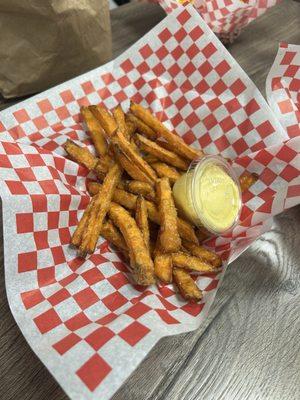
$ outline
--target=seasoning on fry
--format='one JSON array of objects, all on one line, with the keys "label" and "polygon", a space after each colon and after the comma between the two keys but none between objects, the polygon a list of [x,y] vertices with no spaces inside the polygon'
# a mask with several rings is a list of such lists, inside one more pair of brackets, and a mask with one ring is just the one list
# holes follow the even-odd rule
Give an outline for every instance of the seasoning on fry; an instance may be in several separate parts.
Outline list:
[{"label": "seasoning on fry", "polygon": [[99,122],[92,112],[90,111],[88,107],[81,107],[81,113],[83,117],[88,129],[90,133],[91,138],[95,147],[96,151],[99,156],[104,155],[107,153],[107,143],[105,137],[105,133]]},{"label": "seasoning on fry", "polygon": [[181,237],[182,238],[193,243],[198,244],[199,244],[198,238],[197,238],[194,227],[188,222],[178,217],[177,221],[178,229],[179,233]]},{"label": "seasoning on fry", "polygon": [[222,264],[222,259],[215,253],[203,247],[184,240],[182,244],[185,249],[189,251],[192,255],[204,260],[211,264],[215,267],[217,268],[221,266]]},{"label": "seasoning on fry", "polygon": [[148,163],[146,163],[143,159],[134,149],[130,143],[124,136],[120,131],[117,131],[115,137],[113,138],[114,142],[127,157],[131,162],[136,164],[139,169],[145,174],[154,182],[157,180],[157,176],[155,172]]},{"label": "seasoning on fry", "polygon": [[80,245],[84,231],[85,231],[86,227],[91,211],[91,210],[94,205],[95,200],[91,199],[80,220],[78,225],[73,234],[71,240],[72,245],[76,246],[77,247]]},{"label": "seasoning on fry", "polygon": [[161,147],[156,143],[138,134],[136,136],[136,142],[141,149],[146,152],[154,156],[160,160],[166,163],[185,171],[189,168],[189,162],[183,159],[173,152],[165,149]]},{"label": "seasoning on fry", "polygon": [[173,273],[173,275],[174,281],[179,290],[179,291],[183,298],[189,301],[193,302],[197,302],[201,300],[203,296],[203,294],[187,271],[178,268],[174,268]]},{"label": "seasoning on fry", "polygon": [[123,111],[120,105],[113,110],[113,116],[118,126],[119,131],[122,133],[127,140],[130,140],[130,136],[128,132],[127,126],[125,120],[125,116]]},{"label": "seasoning on fry", "polygon": [[145,243],[147,248],[150,249],[150,236],[148,218],[147,204],[142,196],[138,196],[136,203],[136,211],[135,216],[136,222],[138,226],[142,233],[143,237]]},{"label": "seasoning on fry", "polygon": [[173,133],[169,130],[155,117],[150,113],[150,111],[135,103],[131,102],[130,110],[135,116],[139,118],[147,125],[154,130],[157,134],[165,139],[172,147],[172,151],[185,158],[192,160],[200,156],[198,151],[192,148],[185,143],[182,138]]},{"label": "seasoning on fry", "polygon": [[174,168],[164,163],[160,162],[153,162],[155,163],[151,164],[152,167],[160,178],[165,177],[167,177],[172,185],[173,185],[180,176],[180,173]]},{"label": "seasoning on fry", "polygon": [[146,183],[154,184],[151,178],[142,171],[140,170],[138,166],[131,162],[124,154],[120,153],[121,154],[116,154],[116,157],[120,164],[130,177],[135,180],[142,181]]},{"label": "seasoning on fry", "polygon": [[134,115],[130,113],[128,113],[126,117],[126,119],[129,123],[129,121],[135,124],[136,128],[136,129],[140,134],[144,135],[148,138],[152,140],[155,140],[157,137],[157,135],[153,129],[152,129],[142,121]]},{"label": "seasoning on fry", "polygon": [[197,257],[189,255],[183,252],[176,252],[178,253],[173,253],[172,256],[173,265],[177,267],[187,269],[192,271],[205,272],[212,272],[216,269],[212,265],[202,260]]},{"label": "seasoning on fry", "polygon": [[64,144],[64,148],[67,153],[71,159],[91,170],[96,166],[97,162],[97,158],[86,148],[81,147],[71,140],[67,139],[66,143]]},{"label": "seasoning on fry", "polygon": [[115,164],[110,170],[104,179],[101,191],[95,196],[93,207],[91,209],[88,221],[84,232],[82,237],[82,241],[79,247],[82,254],[90,253],[94,252],[97,242],[99,236],[101,231],[103,222],[106,215],[108,211],[114,191],[121,177],[122,171],[118,164]]},{"label": "seasoning on fry", "polygon": [[154,255],[154,268],[155,276],[162,282],[167,284],[172,282],[172,258],[171,254],[167,254],[162,252],[160,249],[160,240],[158,236],[155,252],[154,250],[155,257]]},{"label": "seasoning on fry", "polygon": [[146,246],[142,234],[135,221],[125,209],[116,203],[112,203],[109,212],[109,216],[122,233],[129,250],[132,270],[133,275],[135,282],[141,285],[149,285],[155,282],[154,275],[154,267],[149,250]]},{"label": "seasoning on fry", "polygon": [[160,246],[162,251],[167,253],[174,252],[178,251],[181,246],[181,241],[178,230],[177,221],[177,214],[168,178],[161,178],[157,184],[157,195],[159,208],[160,220],[160,224],[161,226],[159,236],[160,234]]},{"label": "seasoning on fry", "polygon": [[129,136],[130,138],[136,131],[136,126],[134,122],[127,119],[126,120],[127,129]]},{"label": "seasoning on fry", "polygon": [[103,129],[108,137],[112,137],[116,131],[118,127],[116,122],[115,120],[108,110],[104,107],[97,105],[99,106],[90,106],[89,108],[100,123]]},{"label": "seasoning on fry", "polygon": [[141,195],[150,200],[153,201],[155,200],[155,192],[152,185],[148,183],[140,181],[135,180],[131,180],[129,181],[125,181],[124,184],[124,189],[132,193],[139,195]]},{"label": "seasoning on fry", "polygon": [[101,235],[107,240],[115,246],[120,249],[126,251],[128,250],[127,246],[123,237],[119,231],[116,227],[112,222],[111,220],[106,220],[103,224],[101,232]]}]

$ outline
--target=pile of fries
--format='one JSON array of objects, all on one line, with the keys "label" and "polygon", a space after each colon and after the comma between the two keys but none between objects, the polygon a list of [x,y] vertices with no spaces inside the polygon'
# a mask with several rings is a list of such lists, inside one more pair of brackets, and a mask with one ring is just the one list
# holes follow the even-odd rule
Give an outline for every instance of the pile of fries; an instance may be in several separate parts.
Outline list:
[{"label": "pile of fries", "polygon": [[[70,158],[94,172],[99,182],[90,182],[88,186],[91,199],[72,237],[72,244],[78,248],[80,257],[94,252],[100,235],[125,254],[134,280],[137,284],[146,286],[154,283],[158,280],[166,284],[174,282],[182,296],[188,301],[197,302],[201,300],[202,294],[191,274],[196,273],[208,273],[216,271],[222,264],[221,257],[198,244],[208,236],[177,214],[172,193],[172,185],[188,168],[191,161],[202,156],[202,152],[189,146],[178,136],[169,130],[147,110],[140,105],[131,102],[129,112],[125,114],[119,105],[111,113],[104,107],[96,105],[81,108],[81,112],[96,151],[96,157],[86,148],[82,147],[70,140],[65,143],[65,150]],[[257,177],[247,173],[240,178],[242,190],[247,190]]]}]

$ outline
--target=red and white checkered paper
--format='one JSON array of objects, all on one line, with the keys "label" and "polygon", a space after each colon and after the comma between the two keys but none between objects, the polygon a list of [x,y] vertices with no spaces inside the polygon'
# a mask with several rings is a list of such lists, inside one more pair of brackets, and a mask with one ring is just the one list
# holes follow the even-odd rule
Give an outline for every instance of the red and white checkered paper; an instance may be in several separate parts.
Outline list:
[{"label": "red and white checkered paper", "polygon": [[284,43],[280,44],[278,52],[272,67],[267,78],[266,89],[268,101],[271,107],[290,137],[299,136],[300,132],[300,45],[292,45]]},{"label": "red and white checkered paper", "polygon": [[149,0],[161,5],[168,14],[181,5],[193,4],[194,8],[200,13],[202,17],[211,29],[223,39],[231,41],[237,36],[242,28],[243,28],[259,16],[263,14],[271,7],[280,2],[280,0],[208,0]]},{"label": "red and white checkered paper", "polygon": [[[300,202],[299,158],[300,136],[291,138],[282,128],[258,90],[210,30],[192,6],[176,10],[121,56],[110,63],[34,97],[0,113],[0,176],[1,180],[0,191],[3,207],[5,270],[8,300],[15,319],[31,347],[72,399],[109,399],[161,337],[195,329],[204,321],[225,271],[227,262],[233,260],[253,242],[260,234],[269,229],[272,216]],[[234,166],[239,174],[246,170],[260,174],[260,180],[245,194],[240,224],[227,236],[211,239],[206,243],[222,255],[225,267],[221,273],[199,275],[196,281],[205,294],[200,304],[188,304],[176,294],[172,285],[164,285],[142,288],[131,284],[126,266],[118,254],[101,239],[95,252],[85,260],[77,257],[76,250],[69,246],[71,236],[89,200],[86,188],[87,180],[95,178],[84,169],[65,157],[63,145],[67,138],[82,142],[87,146],[91,145],[82,123],[79,111],[81,105],[103,103],[110,109],[121,103],[125,109],[131,98],[152,110],[169,127],[176,130],[186,141],[210,154],[219,154],[234,159]]]}]

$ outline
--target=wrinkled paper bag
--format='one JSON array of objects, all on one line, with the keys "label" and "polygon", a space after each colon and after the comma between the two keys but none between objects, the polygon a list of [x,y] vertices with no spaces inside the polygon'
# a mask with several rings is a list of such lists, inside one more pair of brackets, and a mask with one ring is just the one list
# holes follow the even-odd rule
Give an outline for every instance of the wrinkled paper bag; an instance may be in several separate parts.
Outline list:
[{"label": "wrinkled paper bag", "polygon": [[108,4],[107,0],[0,0],[0,28],[1,32],[0,51],[0,93],[7,98],[38,92],[105,63],[111,58],[111,34]]}]

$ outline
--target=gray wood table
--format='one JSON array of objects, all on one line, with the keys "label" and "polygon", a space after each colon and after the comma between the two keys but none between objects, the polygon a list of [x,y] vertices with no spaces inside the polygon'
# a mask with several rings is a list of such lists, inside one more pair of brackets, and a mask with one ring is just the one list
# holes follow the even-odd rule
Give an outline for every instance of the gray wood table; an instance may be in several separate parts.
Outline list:
[{"label": "gray wood table", "polygon": [[[300,217],[300,208],[296,207],[276,217],[273,229],[258,240],[238,259],[229,268],[205,326],[191,333],[162,339],[144,361],[115,395],[112,400],[144,400],[148,399],[175,400],[234,400],[300,400],[300,237],[299,233]],[[0,273],[0,399],[62,400],[67,398],[56,382],[29,348],[12,317],[6,300],[3,267]],[[300,44],[300,3],[286,0],[246,28],[229,50],[263,93],[266,76],[274,59],[279,41]],[[164,13],[158,6],[145,4],[132,4],[112,11],[113,44],[115,56],[121,53],[164,17]],[[3,245],[0,237],[0,264],[3,265]],[[12,104],[2,100],[0,109]]]}]

